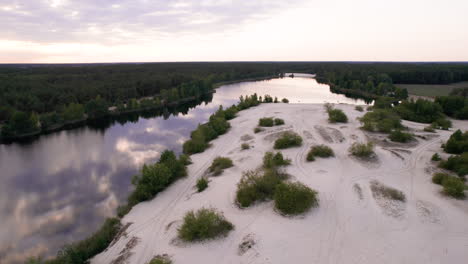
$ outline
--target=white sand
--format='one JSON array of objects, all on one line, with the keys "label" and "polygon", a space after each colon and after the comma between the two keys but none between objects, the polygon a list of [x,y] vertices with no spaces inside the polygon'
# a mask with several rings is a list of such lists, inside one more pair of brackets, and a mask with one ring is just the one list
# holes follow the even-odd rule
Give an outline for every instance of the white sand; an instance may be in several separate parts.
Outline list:
[{"label": "white sand", "polygon": [[[258,107],[243,111],[231,122],[232,128],[228,133],[213,141],[213,146],[203,153],[192,156],[193,164],[188,167],[189,176],[175,183],[151,201],[138,204],[123,220],[123,224],[131,222],[126,234],[104,252],[92,259],[92,263],[111,263],[120,256],[120,263],[148,263],[153,256],[167,253],[175,263],[384,263],[468,263],[468,200],[461,201],[447,198],[440,193],[441,187],[432,183],[429,169],[433,166],[429,159],[435,151],[441,153],[440,144],[448,139],[453,131],[437,131],[438,136],[427,140],[418,139],[418,145],[377,146],[378,163],[364,163],[349,157],[348,148],[354,141],[366,141],[366,134],[359,129],[360,124],[355,118],[364,114],[355,110],[352,105],[336,105],[345,111],[351,121],[347,124],[328,124],[323,105],[265,104]],[[272,202],[261,203],[248,209],[239,209],[234,203],[236,188],[243,171],[255,169],[261,164],[264,152],[273,150],[272,134],[289,128],[302,135],[304,142],[303,146],[282,151],[284,155],[292,160],[292,165],[286,168],[293,181],[300,181],[319,192],[320,206],[301,216],[295,217],[284,217],[274,211]],[[176,241],[177,231],[185,212],[202,207],[213,207],[223,212],[227,219],[235,225],[235,229],[226,237],[202,243],[184,244]],[[194,186],[198,178],[202,177],[216,156],[227,156],[233,160],[235,166],[226,170],[221,176],[210,178],[209,189],[197,194]],[[405,192],[407,203],[375,200],[369,186],[372,179]],[[316,144],[327,144],[335,151],[336,157],[308,163],[305,158],[310,146]],[[283,126],[268,128],[263,132],[254,135],[253,130],[259,119],[266,116],[282,117],[287,123]],[[239,254],[239,245],[248,236],[255,241],[255,245],[243,254]],[[241,151],[241,136],[250,134],[254,139],[247,141],[254,148]],[[429,134],[421,131],[425,125],[411,122],[403,122],[407,126],[416,129],[414,133],[422,135]],[[454,121],[454,127],[468,129],[468,121]],[[323,127],[333,142],[326,142],[319,132]],[[137,244],[125,252],[126,244]],[[339,132],[343,134],[345,140],[341,143]]]}]

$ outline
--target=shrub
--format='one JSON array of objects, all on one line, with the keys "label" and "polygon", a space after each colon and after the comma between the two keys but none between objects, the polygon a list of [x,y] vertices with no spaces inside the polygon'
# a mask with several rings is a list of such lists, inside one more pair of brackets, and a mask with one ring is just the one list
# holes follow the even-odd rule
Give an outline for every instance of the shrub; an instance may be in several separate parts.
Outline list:
[{"label": "shrub", "polygon": [[280,125],[284,125],[285,124],[284,120],[279,118],[275,118],[274,121],[274,125],[276,126]]},{"label": "shrub", "polygon": [[166,255],[159,255],[155,257],[147,264],[171,264],[173,263],[171,259]]},{"label": "shrub", "polygon": [[226,235],[234,228],[233,224],[226,220],[225,217],[214,209],[210,209],[202,208],[195,212],[194,211],[190,211],[184,216],[183,223],[178,232],[179,238],[185,241],[191,242],[196,241],[200,241],[215,238],[222,235]]},{"label": "shrub", "polygon": [[359,118],[360,122],[363,124],[362,129],[373,132],[381,132],[388,133],[395,129],[399,129],[403,128],[400,117],[396,113],[390,109],[376,109],[371,112],[366,113],[363,117]]},{"label": "shrub", "polygon": [[273,118],[266,117],[264,118],[259,119],[259,123],[258,125],[262,127],[270,127],[274,126],[274,122]]},{"label": "shrub", "polygon": [[442,182],[448,177],[453,177],[448,174],[444,173],[435,173],[432,178],[432,182],[435,184],[442,185]]},{"label": "shrub", "polygon": [[254,203],[258,201],[264,201],[273,198],[276,187],[285,177],[274,170],[266,170],[263,175],[256,171],[248,171],[244,173],[241,179],[237,186],[236,201],[240,207],[248,207]]},{"label": "shrub", "polygon": [[431,158],[432,161],[440,161],[441,159],[440,155],[438,153],[434,153],[432,157]]},{"label": "shrub", "polygon": [[202,192],[203,191],[208,187],[208,183],[209,183],[207,179],[203,177],[198,179],[196,184],[197,190],[198,192]]},{"label": "shrub", "polygon": [[458,156],[450,156],[446,161],[442,161],[439,163],[439,167],[455,172],[460,176],[463,176],[468,174],[468,152],[465,152]]},{"label": "shrub", "polygon": [[264,168],[274,168],[278,166],[284,166],[292,164],[290,159],[284,159],[284,158],[281,152],[277,152],[275,155],[273,152],[266,152],[263,159],[263,164]]},{"label": "shrub", "polygon": [[297,133],[291,132],[285,132],[287,133],[283,133],[283,134],[280,138],[275,141],[274,146],[275,149],[283,149],[291,147],[300,146],[302,145],[302,139]]},{"label": "shrub", "polygon": [[391,187],[386,186],[376,181],[372,181],[370,186],[371,190],[374,195],[389,199],[394,200],[405,202],[406,200],[404,193],[398,190]]},{"label": "shrub", "polygon": [[309,151],[307,155],[306,160],[310,162],[315,161],[315,157],[311,151]]},{"label": "shrub", "polygon": [[248,143],[244,143],[242,144],[241,145],[241,149],[244,150],[250,149],[250,145]]},{"label": "shrub", "polygon": [[409,133],[402,132],[401,130],[395,130],[390,133],[389,137],[391,141],[405,143],[413,139],[413,135]]},{"label": "shrub", "polygon": [[446,117],[442,117],[435,120],[435,121],[431,123],[431,126],[434,128],[445,130],[448,130],[452,125],[451,121],[445,118]]},{"label": "shrub", "polygon": [[425,127],[424,127],[423,131],[433,133],[435,132],[435,129],[431,126],[427,126]]},{"label": "shrub", "polygon": [[464,182],[460,179],[455,177],[448,177],[444,179],[443,178],[442,184],[444,193],[449,196],[460,199],[465,197],[464,189],[465,191],[465,186]]},{"label": "shrub", "polygon": [[226,157],[218,157],[214,159],[209,169],[210,172],[214,173],[215,176],[222,174],[223,170],[227,168],[229,168],[233,166],[233,163],[231,159]]},{"label": "shrub", "polygon": [[287,98],[283,98],[281,101],[284,103],[289,103],[289,100]]},{"label": "shrub", "polygon": [[362,106],[356,106],[355,109],[356,111],[363,112],[364,110]]},{"label": "shrub", "polygon": [[302,184],[298,182],[294,183],[282,183],[277,186],[274,196],[275,206],[278,210],[284,214],[289,215],[295,215],[303,213],[310,209],[312,207],[318,206],[318,201],[317,192]]},{"label": "shrub", "polygon": [[338,123],[336,122],[342,123],[346,123],[348,122],[348,118],[347,117],[343,111],[339,109],[330,109],[329,111],[328,109],[329,121],[331,123]]},{"label": "shrub", "polygon": [[258,133],[264,131],[264,129],[260,127],[255,127],[254,129],[254,133]]},{"label": "shrub", "polygon": [[406,100],[394,108],[397,113],[404,119],[417,122],[426,123],[431,123],[439,119],[444,118],[444,116],[442,113],[442,109],[440,105],[431,101],[423,99],[417,99],[416,101],[412,100],[408,101]]},{"label": "shrub", "polygon": [[463,134],[461,130],[457,130],[457,131],[453,133],[447,141],[443,148],[445,152],[453,154],[460,154],[464,152],[468,152],[468,131],[465,131]]},{"label": "shrub", "polygon": [[356,143],[353,143],[350,149],[350,153],[355,156],[362,158],[367,158],[371,157],[374,153],[373,148],[374,146],[372,142],[365,143],[360,143],[354,142]]},{"label": "shrub", "polygon": [[333,150],[329,147],[325,145],[317,145],[312,147],[307,156],[320,157],[325,158],[334,156],[334,154]]}]

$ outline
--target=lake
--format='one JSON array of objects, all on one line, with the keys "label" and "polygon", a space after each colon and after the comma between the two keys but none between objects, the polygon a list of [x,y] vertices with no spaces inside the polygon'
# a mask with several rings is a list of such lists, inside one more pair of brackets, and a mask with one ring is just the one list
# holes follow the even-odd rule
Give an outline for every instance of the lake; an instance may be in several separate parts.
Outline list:
[{"label": "lake", "polygon": [[199,105],[193,104],[163,111],[157,111],[121,117],[117,119],[70,130],[62,131],[42,136],[29,143],[0,145],[0,218],[3,222],[0,226],[0,255],[1,263],[23,263],[25,257],[32,255],[55,255],[58,249],[64,244],[83,239],[99,228],[106,217],[115,215],[115,208],[125,199],[132,189],[130,179],[144,163],[155,162],[163,150],[170,149],[180,153],[184,142],[199,123],[206,122],[211,114],[218,109],[219,105],[228,106],[237,103],[240,95],[254,94],[277,96],[280,101],[284,96],[292,103],[339,103],[364,104],[363,100],[352,99],[329,91],[329,86],[317,83],[312,75],[296,74],[295,78],[286,78],[233,84],[221,86],[215,93]]}]

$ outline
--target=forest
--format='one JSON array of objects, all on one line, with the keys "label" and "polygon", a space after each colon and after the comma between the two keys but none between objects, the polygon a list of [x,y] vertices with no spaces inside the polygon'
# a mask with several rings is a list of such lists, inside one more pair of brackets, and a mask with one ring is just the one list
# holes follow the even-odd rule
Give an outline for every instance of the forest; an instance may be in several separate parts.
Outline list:
[{"label": "forest", "polygon": [[[85,121],[150,109],[157,109],[197,100],[213,90],[216,84],[246,79],[265,78],[279,75],[286,72],[297,72],[316,73],[318,81],[330,84],[332,91],[352,97],[358,97],[371,100],[381,96],[392,98],[396,101],[407,98],[407,91],[394,86],[395,83],[409,83],[442,84],[468,80],[468,63],[388,63],[314,62],[200,62],[198,63],[152,63],[130,64],[66,64],[44,65],[0,65],[0,123],[1,129],[0,138],[7,139],[33,135],[58,129]],[[440,98],[436,100],[447,115],[465,119],[468,111],[465,92],[454,95],[449,98]],[[457,109],[451,109],[452,101],[457,104]]]}]

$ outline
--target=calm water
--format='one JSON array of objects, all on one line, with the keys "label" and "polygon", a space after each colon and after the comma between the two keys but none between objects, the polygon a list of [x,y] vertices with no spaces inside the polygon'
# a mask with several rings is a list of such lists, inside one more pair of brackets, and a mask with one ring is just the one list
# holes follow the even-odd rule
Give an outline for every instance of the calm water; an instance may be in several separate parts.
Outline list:
[{"label": "calm water", "polygon": [[240,95],[257,93],[261,95],[268,94],[280,98],[287,97],[291,103],[365,103],[361,100],[356,100],[330,93],[327,85],[318,84],[314,79],[301,75],[301,77],[276,79],[265,81],[239,83],[220,87],[209,101],[190,109],[183,109],[178,115],[165,112],[163,116],[154,116],[162,113],[148,113],[143,117],[127,117],[120,121],[96,126],[89,126],[42,136],[34,141],[26,144],[0,145],[0,254],[0,263],[13,263],[22,262],[27,255],[52,255],[64,244],[82,239],[97,229],[106,217],[113,216],[117,205],[125,200],[132,188],[130,182],[131,176],[137,173],[142,164],[156,161],[162,151],[168,148],[180,153],[182,144],[198,123],[206,122],[208,118],[220,105],[229,106],[237,102]]}]

